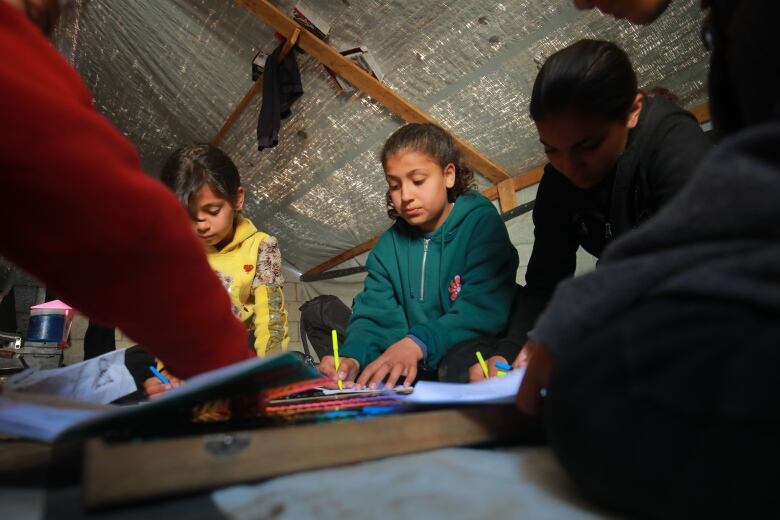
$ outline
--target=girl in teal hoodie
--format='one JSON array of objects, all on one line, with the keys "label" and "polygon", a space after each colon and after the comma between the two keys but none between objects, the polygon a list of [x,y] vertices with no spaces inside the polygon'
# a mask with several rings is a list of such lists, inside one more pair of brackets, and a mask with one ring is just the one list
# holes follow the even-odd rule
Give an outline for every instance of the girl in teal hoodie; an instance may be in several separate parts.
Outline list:
[{"label": "girl in teal hoodie", "polygon": [[480,336],[496,336],[506,328],[514,292],[518,257],[499,214],[488,199],[472,189],[473,175],[462,159],[458,146],[447,132],[433,124],[408,124],[395,132],[384,145],[381,158],[388,185],[387,202],[388,213],[396,222],[380,238],[368,257],[364,289],[355,299],[337,374],[332,356],[323,357],[319,369],[325,375],[352,385],[375,387],[382,382],[392,387],[402,379],[407,386],[415,381],[419,364],[425,369],[435,369],[449,349],[460,342]]}]

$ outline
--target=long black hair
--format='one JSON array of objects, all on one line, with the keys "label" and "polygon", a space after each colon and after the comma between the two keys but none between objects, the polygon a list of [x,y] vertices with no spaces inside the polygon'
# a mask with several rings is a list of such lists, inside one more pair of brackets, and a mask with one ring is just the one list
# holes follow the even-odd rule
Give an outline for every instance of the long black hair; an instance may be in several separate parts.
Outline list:
[{"label": "long black hair", "polygon": [[184,206],[188,207],[192,196],[196,194],[204,185],[208,185],[216,194],[225,199],[235,208],[238,197],[238,189],[241,185],[238,169],[228,155],[220,149],[210,144],[193,144],[179,148],[170,155],[164,164],[161,171],[160,180],[175,192],[177,196]]},{"label": "long black hair", "polygon": [[[395,131],[384,144],[381,153],[381,160],[383,168],[386,172],[388,158],[402,151],[413,151],[422,153],[428,156],[444,170],[448,164],[453,164],[455,168],[455,181],[453,187],[447,189],[448,202],[454,202],[459,195],[465,191],[474,187],[474,176],[473,172],[463,157],[460,149],[452,136],[447,131],[436,125],[428,123],[409,123]],[[398,214],[392,203],[389,190],[386,195],[387,212],[390,218],[397,218]]]},{"label": "long black hair", "polygon": [[538,73],[533,87],[530,105],[530,116],[536,122],[571,110],[581,114],[602,116],[612,120],[626,120],[638,92],[637,78],[630,61],[625,52],[612,42],[597,40],[583,39],[559,51],[548,58]]}]

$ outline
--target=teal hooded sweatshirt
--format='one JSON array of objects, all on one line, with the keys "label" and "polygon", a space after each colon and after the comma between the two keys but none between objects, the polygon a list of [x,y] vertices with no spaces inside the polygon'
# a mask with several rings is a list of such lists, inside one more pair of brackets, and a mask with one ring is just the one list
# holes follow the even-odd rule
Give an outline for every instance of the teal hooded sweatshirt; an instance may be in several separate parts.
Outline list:
[{"label": "teal hooded sweatshirt", "polygon": [[499,335],[506,328],[514,294],[518,255],[510,241],[506,227],[492,203],[478,192],[466,191],[458,197],[447,219],[439,229],[427,235],[399,218],[393,226],[383,234],[369,255],[366,266],[368,271],[363,290],[354,300],[353,310],[340,355],[356,359],[363,368],[382,354],[387,348],[406,336],[412,335],[425,345],[424,366],[435,369],[448,350],[460,342],[477,337]]}]

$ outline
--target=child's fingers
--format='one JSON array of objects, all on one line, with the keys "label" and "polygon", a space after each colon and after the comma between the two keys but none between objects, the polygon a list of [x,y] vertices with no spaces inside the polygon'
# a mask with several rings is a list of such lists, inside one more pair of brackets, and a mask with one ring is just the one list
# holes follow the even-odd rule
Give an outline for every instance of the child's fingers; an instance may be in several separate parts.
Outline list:
[{"label": "child's fingers", "polygon": [[334,379],[336,379],[336,373],[333,356],[324,356],[321,360],[320,364],[317,367],[320,373],[327,377]]},{"label": "child's fingers", "polygon": [[395,388],[396,384],[402,373],[406,371],[404,365],[400,363],[396,363],[391,369],[388,376],[385,384],[387,388]]},{"label": "child's fingers", "polygon": [[496,377],[500,369],[495,364],[499,362],[506,363],[506,359],[500,356],[493,356],[487,362],[489,370],[489,377]]},{"label": "child's fingers", "polygon": [[164,370],[164,374],[167,378],[172,386],[175,387],[179,386],[182,382],[182,380],[172,375],[168,372]]},{"label": "child's fingers", "polygon": [[357,378],[356,383],[357,386],[362,387],[367,385],[368,381],[373,375],[379,366],[378,359],[367,365],[363,370],[359,377]]},{"label": "child's fingers", "polygon": [[151,381],[147,380],[144,384],[144,392],[148,398],[153,399],[160,396],[165,392],[172,389],[172,385],[168,384],[163,384],[154,378],[157,381]]},{"label": "child's fingers", "polygon": [[513,364],[513,368],[519,368],[527,366],[529,357],[529,348],[523,348],[518,355]]},{"label": "child's fingers", "polygon": [[143,384],[143,391],[147,397],[151,397],[154,395],[162,393],[172,388],[171,385],[166,385],[160,382],[160,380],[156,377],[152,377],[145,380]]},{"label": "child's fingers", "polygon": [[408,367],[404,382],[405,386],[411,386],[414,382],[416,378],[417,372],[417,365],[413,364],[412,366]]},{"label": "child's fingers", "polygon": [[382,362],[375,367],[373,367],[373,372],[369,374],[369,377],[366,377],[366,386],[374,390],[385,378],[390,370],[390,366],[386,362]]},{"label": "child's fingers", "polygon": [[[359,364],[355,359],[348,358],[339,370],[339,374],[342,375],[342,380],[350,382],[354,382],[357,377],[359,369]],[[346,366],[346,371],[344,370],[344,366]]]},{"label": "child's fingers", "polygon": [[469,381],[474,382],[481,381],[485,379],[483,371],[479,363],[474,363],[469,369]]}]

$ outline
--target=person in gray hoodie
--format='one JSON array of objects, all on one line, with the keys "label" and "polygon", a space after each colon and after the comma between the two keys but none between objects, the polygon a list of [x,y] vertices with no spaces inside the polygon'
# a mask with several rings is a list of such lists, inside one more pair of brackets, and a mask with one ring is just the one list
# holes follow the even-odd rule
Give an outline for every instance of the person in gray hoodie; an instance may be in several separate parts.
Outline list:
[{"label": "person in gray hoodie", "polygon": [[[679,195],[643,226],[608,245],[595,272],[560,284],[529,335],[527,372],[518,394],[518,406],[529,414],[543,412],[549,442],[570,477],[587,497],[621,513],[644,518],[679,518],[723,516],[776,517],[780,514],[776,472],[780,464],[780,245],[780,74],[776,65],[780,49],[774,25],[780,18],[780,3],[767,0],[716,0],[704,3],[709,10],[702,34],[712,52],[709,87],[713,125],[721,141]],[[576,1],[642,23],[638,8],[656,12],[669,1]]]}]

